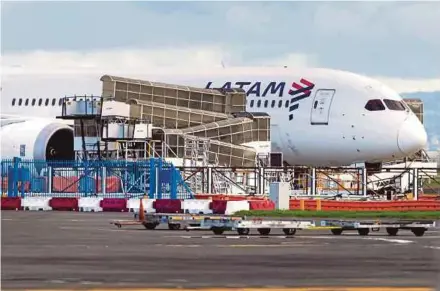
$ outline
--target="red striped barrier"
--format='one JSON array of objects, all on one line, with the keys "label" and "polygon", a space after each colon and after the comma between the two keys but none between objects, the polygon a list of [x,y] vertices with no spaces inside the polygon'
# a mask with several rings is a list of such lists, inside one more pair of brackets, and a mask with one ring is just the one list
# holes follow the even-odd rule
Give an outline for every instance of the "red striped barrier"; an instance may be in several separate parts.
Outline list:
[{"label": "red striped barrier", "polygon": [[[356,201],[358,202],[350,201],[337,201],[321,200],[321,210],[326,211],[433,211],[440,210],[440,201],[433,200],[421,201]],[[304,210],[317,210],[318,203],[317,200],[304,200]],[[290,210],[301,210],[301,200],[290,200]]]},{"label": "red striped barrier", "polygon": [[275,204],[273,201],[269,200],[251,200],[253,201],[249,201],[249,206],[250,210],[274,210],[275,208]]},{"label": "red striped barrier", "polygon": [[127,199],[121,198],[104,198],[100,203],[100,207],[106,212],[112,211],[115,212],[126,212],[128,211],[127,204]]},{"label": "red striped barrier", "polygon": [[157,200],[153,202],[153,206],[155,209],[157,213],[183,213],[183,210],[181,204],[181,200],[177,199],[157,199]]},{"label": "red striped barrier", "polygon": [[1,200],[1,210],[22,210],[23,208],[21,205],[21,198],[19,197],[2,197]]},{"label": "red striped barrier", "polygon": [[53,209],[51,210],[62,211],[78,211],[78,199],[76,198],[71,198],[53,197],[49,202],[49,206]]},{"label": "red striped barrier", "polygon": [[213,211],[213,214],[225,214],[227,206],[227,201],[225,200],[213,200],[210,207]]},{"label": "red striped barrier", "polygon": [[248,196],[240,195],[233,195],[215,194],[196,194],[194,195],[195,199],[207,200],[205,199],[220,200],[234,201],[251,200],[267,200],[267,198],[266,197],[262,197],[247,195]]}]

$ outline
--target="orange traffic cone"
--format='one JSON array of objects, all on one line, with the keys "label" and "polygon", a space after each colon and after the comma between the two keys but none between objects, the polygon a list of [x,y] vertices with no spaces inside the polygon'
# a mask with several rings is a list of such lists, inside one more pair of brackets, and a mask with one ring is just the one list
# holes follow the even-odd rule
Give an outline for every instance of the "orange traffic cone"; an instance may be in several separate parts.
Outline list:
[{"label": "orange traffic cone", "polygon": [[140,222],[144,221],[145,217],[145,216],[142,198],[140,198],[140,202],[139,213],[138,218],[139,216],[139,221],[142,221]]}]

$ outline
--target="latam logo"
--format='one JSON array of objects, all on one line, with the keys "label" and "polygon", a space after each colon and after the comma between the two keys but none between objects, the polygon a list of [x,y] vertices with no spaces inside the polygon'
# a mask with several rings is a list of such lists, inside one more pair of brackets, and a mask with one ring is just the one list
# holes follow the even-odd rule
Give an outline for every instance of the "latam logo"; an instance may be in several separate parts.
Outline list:
[{"label": "latam logo", "polygon": [[290,99],[289,116],[289,120],[293,120],[293,111],[294,111],[299,108],[299,103],[296,103],[304,99],[309,97],[311,94],[312,89],[315,87],[315,84],[303,78],[300,81],[301,85],[295,82],[292,83],[292,89],[290,89],[288,93],[292,96],[291,101]]}]

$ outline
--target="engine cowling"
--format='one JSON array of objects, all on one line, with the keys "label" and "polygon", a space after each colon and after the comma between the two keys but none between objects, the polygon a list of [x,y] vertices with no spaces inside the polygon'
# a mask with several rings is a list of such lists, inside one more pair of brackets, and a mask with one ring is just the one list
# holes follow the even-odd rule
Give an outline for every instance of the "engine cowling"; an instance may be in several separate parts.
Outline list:
[{"label": "engine cowling", "polygon": [[[3,125],[1,129],[1,151],[2,159],[8,158],[19,157],[24,159],[47,160],[75,160],[74,149],[74,137],[73,128],[66,124],[52,121],[35,119],[31,120]],[[20,150],[24,150],[24,156],[20,154]]]}]

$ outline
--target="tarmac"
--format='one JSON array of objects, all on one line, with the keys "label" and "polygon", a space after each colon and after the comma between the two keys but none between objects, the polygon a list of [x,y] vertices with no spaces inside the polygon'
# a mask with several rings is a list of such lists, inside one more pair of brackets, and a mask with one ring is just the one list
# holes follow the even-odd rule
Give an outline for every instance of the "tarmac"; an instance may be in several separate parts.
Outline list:
[{"label": "tarmac", "polygon": [[[156,230],[147,230],[140,225],[117,228],[109,222],[116,219],[133,219],[132,213],[29,212],[1,211],[2,253],[2,290],[20,290],[33,289],[60,290],[81,289],[88,290],[134,288],[271,288],[290,288],[284,290],[319,290],[304,287],[320,287],[320,290],[440,290],[440,228],[427,231],[423,237],[416,237],[409,231],[400,231],[397,236],[391,237],[384,231],[370,233],[368,237],[361,237],[355,232],[344,233],[340,236],[334,236],[328,230],[298,231],[293,237],[287,237],[280,231],[264,237],[257,234],[241,237],[232,231],[220,236],[201,231],[167,230],[166,225]],[[420,287],[416,289],[406,289],[402,287]],[[348,287],[365,287],[360,289],[353,289]]]}]

